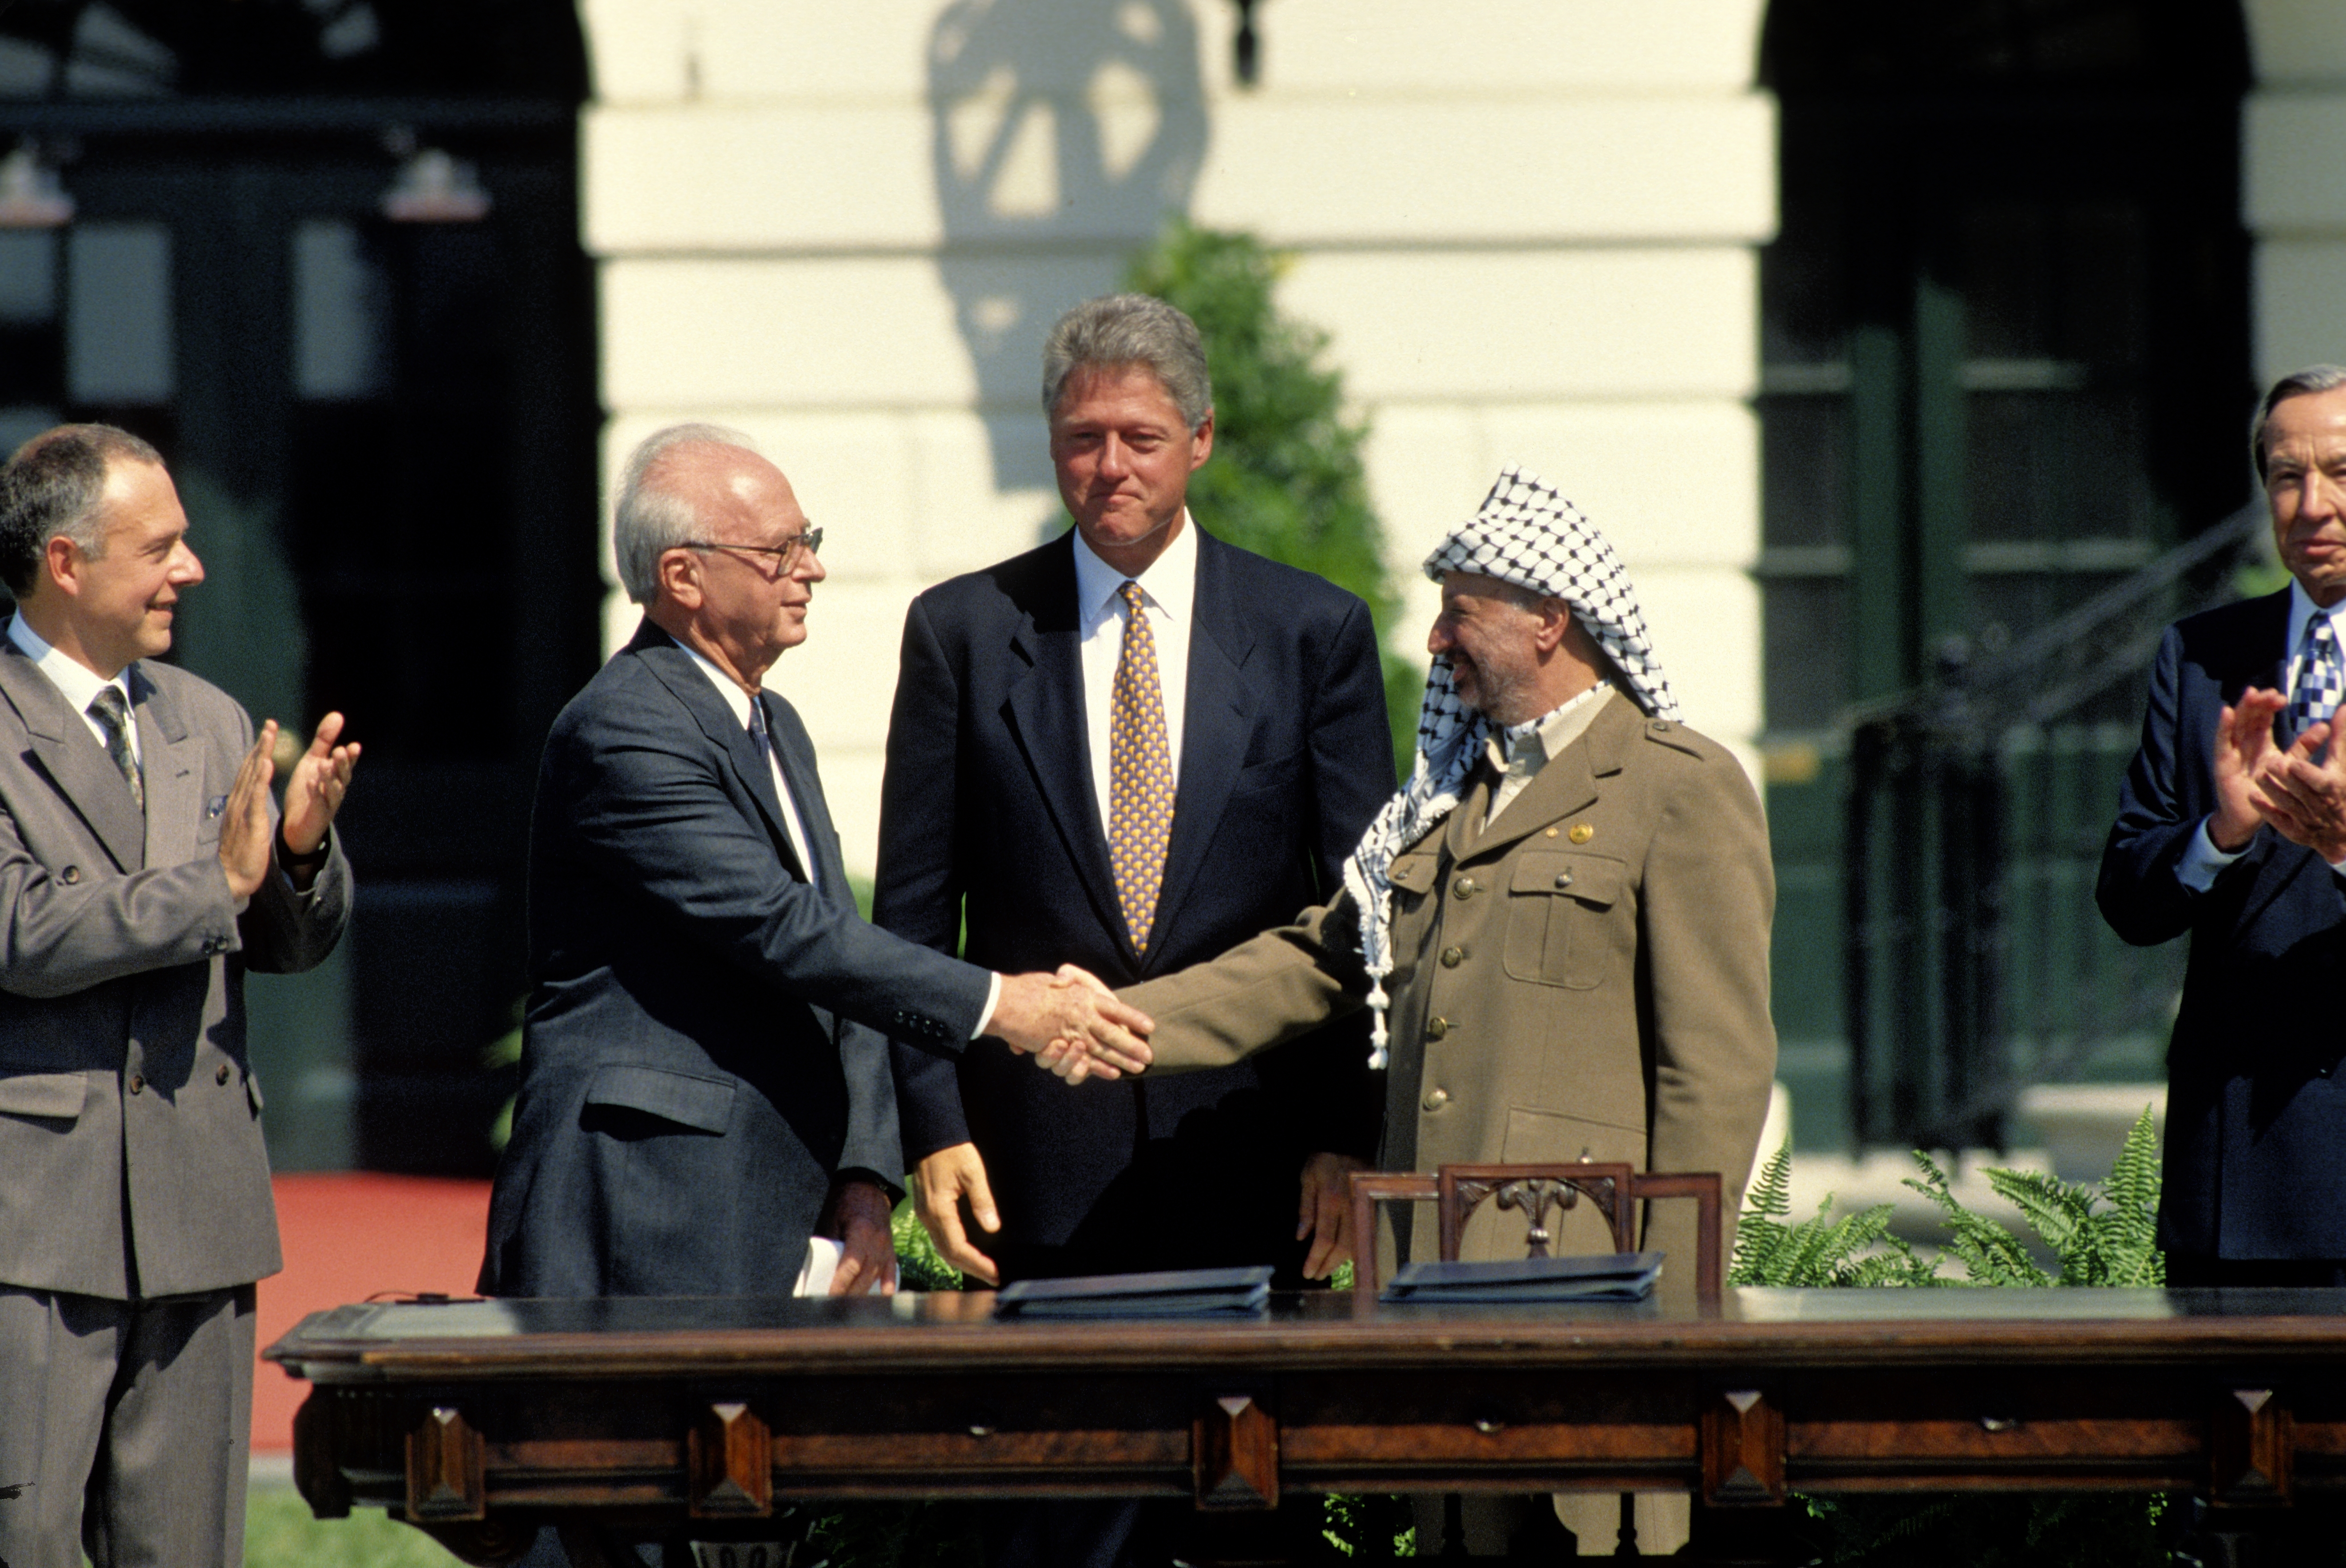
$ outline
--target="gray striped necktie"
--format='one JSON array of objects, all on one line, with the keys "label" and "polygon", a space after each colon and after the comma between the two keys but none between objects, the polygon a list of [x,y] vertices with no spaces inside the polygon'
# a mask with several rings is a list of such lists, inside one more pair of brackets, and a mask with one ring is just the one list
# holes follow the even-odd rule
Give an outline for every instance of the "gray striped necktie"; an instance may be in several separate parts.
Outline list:
[{"label": "gray striped necktie", "polygon": [[108,756],[122,774],[142,813],[145,806],[142,774],[129,739],[129,717],[127,701],[119,687],[109,684],[103,687],[91,701],[87,710],[102,729]]}]

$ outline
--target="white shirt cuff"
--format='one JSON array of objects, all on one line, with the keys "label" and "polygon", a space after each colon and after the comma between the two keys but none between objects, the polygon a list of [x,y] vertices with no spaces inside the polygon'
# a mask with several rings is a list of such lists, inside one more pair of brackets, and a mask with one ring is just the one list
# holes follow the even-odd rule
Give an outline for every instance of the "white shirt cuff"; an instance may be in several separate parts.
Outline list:
[{"label": "white shirt cuff", "polygon": [[1003,984],[1003,976],[998,972],[990,973],[989,993],[979,1021],[970,1037],[974,1040],[985,1034],[1000,1000]]},{"label": "white shirt cuff", "polygon": [[2186,887],[2196,892],[2205,892],[2211,887],[2221,871],[2239,859],[2246,850],[2226,852],[2214,845],[2209,828],[2212,818],[2203,818],[2188,845],[2176,869],[2177,879]]}]

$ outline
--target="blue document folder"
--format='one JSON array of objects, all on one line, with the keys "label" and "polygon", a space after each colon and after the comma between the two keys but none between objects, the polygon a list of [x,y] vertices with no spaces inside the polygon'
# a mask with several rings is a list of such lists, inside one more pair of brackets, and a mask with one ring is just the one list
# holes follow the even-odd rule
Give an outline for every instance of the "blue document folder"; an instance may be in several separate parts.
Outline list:
[{"label": "blue document folder", "polygon": [[1379,1294],[1385,1302],[1434,1302],[1636,1301],[1649,1296],[1665,1257],[1659,1251],[1473,1262],[1451,1261],[1414,1263],[1402,1267]]},{"label": "blue document folder", "polygon": [[1269,1266],[1248,1267],[1015,1281],[997,1294],[995,1309],[997,1316],[1036,1318],[1107,1318],[1239,1316],[1259,1313],[1268,1302],[1272,1268]]}]

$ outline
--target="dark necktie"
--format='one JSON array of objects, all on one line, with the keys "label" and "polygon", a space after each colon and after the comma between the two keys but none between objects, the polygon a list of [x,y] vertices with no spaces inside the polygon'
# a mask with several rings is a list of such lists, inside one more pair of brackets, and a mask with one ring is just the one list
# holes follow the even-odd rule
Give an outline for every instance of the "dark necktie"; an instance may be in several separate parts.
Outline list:
[{"label": "dark necktie", "polygon": [[[762,697],[753,697],[750,703],[749,732],[761,757],[768,759],[770,771],[780,778],[782,790],[787,792],[790,787],[790,773],[773,742],[770,731],[765,720]],[[801,857],[807,862],[803,868],[808,883],[819,892],[823,891],[821,871],[812,861],[812,844],[809,842]],[[790,840],[786,818],[798,808],[793,799],[782,802],[786,816],[785,839]],[[801,811],[800,817],[802,834],[806,830]],[[799,846],[793,841],[792,850],[797,852]]]},{"label": "dark necktie", "polygon": [[102,729],[108,756],[121,773],[142,813],[145,807],[142,773],[129,740],[129,718],[127,701],[120,688],[110,684],[103,687],[91,701],[87,710]]}]

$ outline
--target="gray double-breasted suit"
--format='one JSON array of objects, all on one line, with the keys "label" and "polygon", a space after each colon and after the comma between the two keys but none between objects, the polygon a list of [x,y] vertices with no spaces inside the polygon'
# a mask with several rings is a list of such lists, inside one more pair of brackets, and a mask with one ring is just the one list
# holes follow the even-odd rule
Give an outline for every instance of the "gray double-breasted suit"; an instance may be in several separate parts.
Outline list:
[{"label": "gray double-breasted suit", "polygon": [[[227,795],[254,728],[239,704],[209,683],[167,665],[135,662],[127,671],[141,750],[145,809],[79,715],[20,647],[0,636],[0,1483],[25,1487],[0,1503],[0,1559],[15,1568],[71,1560],[86,1481],[95,1465],[126,1492],[115,1504],[92,1496],[102,1531],[154,1530],[188,1549],[173,1562],[240,1551],[244,1442],[250,1404],[251,1283],[281,1267],[240,989],[245,970],[298,972],[322,960],[348,921],[351,873],[337,844],[305,892],[273,868],[240,911],[217,855]],[[177,1481],[144,1491],[119,1450],[132,1417],[174,1437]],[[141,1360],[145,1404],[108,1396],[108,1384]],[[150,1305],[179,1317],[197,1348],[179,1343],[180,1329],[138,1321]],[[69,1343],[87,1355],[70,1370],[51,1350]]]}]

